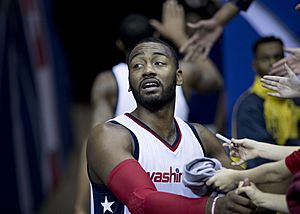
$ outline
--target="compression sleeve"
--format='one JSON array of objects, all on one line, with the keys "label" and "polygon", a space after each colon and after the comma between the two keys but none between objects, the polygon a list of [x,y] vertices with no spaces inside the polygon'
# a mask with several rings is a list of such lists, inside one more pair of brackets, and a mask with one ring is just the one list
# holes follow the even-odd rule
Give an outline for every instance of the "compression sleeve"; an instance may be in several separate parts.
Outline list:
[{"label": "compression sleeve", "polygon": [[300,150],[296,150],[298,151],[294,151],[293,153],[286,157],[285,162],[287,167],[293,175],[294,174],[295,174],[300,171]]},{"label": "compression sleeve", "polygon": [[108,179],[108,187],[119,200],[127,206],[131,213],[136,214],[152,214],[154,213],[159,214],[166,213],[175,214],[190,213],[205,214],[206,203],[209,197],[195,198],[190,198],[174,194],[163,192],[159,192],[147,174],[137,161],[133,159],[127,159],[116,166],[111,172]]}]

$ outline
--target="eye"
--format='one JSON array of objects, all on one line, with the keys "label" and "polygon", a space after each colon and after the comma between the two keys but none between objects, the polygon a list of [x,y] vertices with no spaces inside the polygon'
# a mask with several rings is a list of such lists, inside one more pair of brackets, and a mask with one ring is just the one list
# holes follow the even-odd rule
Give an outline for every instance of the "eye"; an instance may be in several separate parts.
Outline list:
[{"label": "eye", "polygon": [[143,67],[143,65],[139,63],[137,63],[133,65],[134,70],[135,69],[138,69]]},{"label": "eye", "polygon": [[156,60],[155,65],[160,66],[165,66],[167,64],[161,61],[157,61]]}]

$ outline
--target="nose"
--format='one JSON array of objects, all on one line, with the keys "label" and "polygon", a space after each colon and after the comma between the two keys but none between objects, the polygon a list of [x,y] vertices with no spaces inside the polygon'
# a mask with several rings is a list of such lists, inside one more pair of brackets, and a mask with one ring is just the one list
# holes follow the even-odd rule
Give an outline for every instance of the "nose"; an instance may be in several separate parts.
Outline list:
[{"label": "nose", "polygon": [[145,67],[143,75],[146,76],[152,76],[156,75],[155,69],[154,69],[152,64],[151,63],[147,63],[146,67]]}]

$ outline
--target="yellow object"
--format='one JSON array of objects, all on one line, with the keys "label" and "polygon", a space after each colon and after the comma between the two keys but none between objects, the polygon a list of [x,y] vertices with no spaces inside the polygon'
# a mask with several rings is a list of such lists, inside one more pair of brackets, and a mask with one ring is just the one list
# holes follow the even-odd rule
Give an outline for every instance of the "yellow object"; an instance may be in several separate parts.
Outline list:
[{"label": "yellow object", "polygon": [[264,99],[264,112],[266,127],[267,131],[271,134],[276,141],[278,145],[284,145],[287,139],[294,139],[299,138],[298,124],[300,120],[300,108],[295,104],[293,100],[274,97],[268,95],[267,93],[272,91],[261,86],[260,76],[256,76],[255,81],[250,90],[251,92],[256,94],[260,97]]},{"label": "yellow object", "polygon": [[[237,162],[241,160],[240,159],[239,157],[234,157],[232,156],[230,157],[233,162]],[[244,163],[240,165],[243,169],[246,169],[246,163]]]}]

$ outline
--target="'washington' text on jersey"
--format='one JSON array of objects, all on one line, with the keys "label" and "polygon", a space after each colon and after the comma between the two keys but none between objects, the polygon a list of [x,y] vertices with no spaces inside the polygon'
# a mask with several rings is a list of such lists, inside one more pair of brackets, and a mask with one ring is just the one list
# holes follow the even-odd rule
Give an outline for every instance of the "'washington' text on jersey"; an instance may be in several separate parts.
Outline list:
[{"label": "'washington' text on jersey", "polygon": [[182,178],[182,172],[179,172],[178,167],[173,173],[172,166],[170,166],[170,170],[169,171],[161,172],[155,171],[151,172],[147,172],[148,175],[153,182],[171,183],[180,183]]}]

